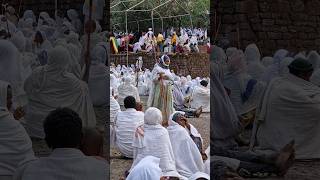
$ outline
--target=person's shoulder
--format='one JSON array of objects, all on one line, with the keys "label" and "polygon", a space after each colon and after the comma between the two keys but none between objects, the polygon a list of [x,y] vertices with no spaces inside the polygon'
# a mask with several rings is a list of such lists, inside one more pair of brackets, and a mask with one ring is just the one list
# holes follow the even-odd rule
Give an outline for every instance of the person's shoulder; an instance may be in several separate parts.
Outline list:
[{"label": "person's shoulder", "polygon": [[108,166],[108,162],[105,160],[101,158],[97,159],[99,158],[92,156],[85,156],[85,160],[89,165],[93,165],[94,167],[107,168]]}]

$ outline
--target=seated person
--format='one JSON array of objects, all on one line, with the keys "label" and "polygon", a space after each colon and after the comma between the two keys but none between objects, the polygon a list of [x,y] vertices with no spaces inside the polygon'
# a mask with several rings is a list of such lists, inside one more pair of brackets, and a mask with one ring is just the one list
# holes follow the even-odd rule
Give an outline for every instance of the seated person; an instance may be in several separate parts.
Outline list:
[{"label": "seated person", "polygon": [[173,105],[176,111],[181,111],[185,112],[187,117],[200,117],[200,116],[202,112],[202,107],[197,108],[199,109],[188,108],[188,103],[187,105],[188,98],[185,98],[179,85],[179,82],[175,81],[175,83],[173,89]]},{"label": "seated person", "polygon": [[204,165],[201,154],[200,153],[197,146],[192,139],[185,128],[179,124],[178,125],[178,121],[180,121],[180,116],[183,115],[179,112],[176,112],[171,115],[169,122],[169,127],[167,128],[172,146],[173,151],[175,159],[176,166],[178,173],[185,177],[189,178],[194,174],[198,172],[203,172],[204,170]]},{"label": "seated person", "polygon": [[132,142],[133,144],[133,139],[136,129],[144,123],[144,113],[135,109],[136,107],[136,103],[135,98],[131,96],[127,96],[124,100],[124,106],[127,110],[119,112],[118,113],[115,119],[115,132],[116,136],[115,140],[117,148],[118,148],[122,155],[123,155],[128,158],[133,158],[133,149]]},{"label": "seated person", "polygon": [[179,111],[175,113],[174,121],[185,129],[189,135],[196,145],[198,149],[202,156],[203,160],[206,160],[207,158],[207,156],[203,149],[203,142],[202,138],[200,134],[194,126],[188,122],[187,118],[185,117],[184,112],[179,112]]},{"label": "seated person", "polygon": [[62,106],[69,108],[77,112],[81,118],[83,127],[96,127],[96,118],[89,93],[88,86],[84,81],[80,80],[73,74],[68,72],[67,69],[70,63],[70,54],[66,49],[60,46],[57,46],[50,51],[49,54],[48,64],[44,66],[41,66],[34,70],[30,76],[25,80],[24,88],[28,97],[28,101],[26,113],[26,130],[31,137],[44,139],[43,122],[48,113]]},{"label": "seated person", "polygon": [[160,158],[160,162],[159,166],[161,169],[163,174],[166,175],[173,174],[179,176],[177,172],[172,147],[167,129],[162,126],[161,124],[163,120],[161,111],[158,108],[151,107],[146,110],[144,117],[144,136],[137,135],[139,136],[134,136],[134,140],[133,145],[135,147],[134,152],[134,161],[131,168],[130,172],[142,159],[148,156],[152,156]]},{"label": "seated person", "polygon": [[0,148],[0,160],[0,180],[12,180],[13,175],[17,168],[22,165],[36,159],[32,148],[32,144],[31,140],[23,126],[15,119],[19,119],[21,116],[19,112],[15,111],[13,115],[10,111],[12,104],[12,89],[9,83],[0,80]]},{"label": "seated person", "polygon": [[50,155],[31,162],[19,168],[15,175],[16,180],[52,179],[67,180],[71,179],[84,180],[90,179],[101,180],[108,178],[108,164],[105,162],[92,157],[87,156],[82,153],[79,148],[80,148],[83,135],[82,128],[82,122],[78,114],[70,109],[66,108],[59,108],[49,113],[45,120],[44,125],[45,139],[48,146],[53,150]]},{"label": "seated person", "polygon": [[259,149],[266,149],[274,151],[278,151],[281,149],[282,145],[288,143],[291,139],[295,139],[296,157],[298,159],[316,159],[320,158],[320,144],[317,143],[320,136],[319,128],[320,104],[320,88],[316,86],[309,81],[313,71],[312,64],[306,60],[301,58],[297,58],[288,65],[290,74],[274,79],[269,85],[264,96],[264,102],[261,108],[261,112],[258,120],[257,141]]},{"label": "seated person", "polygon": [[123,77],[124,83],[119,86],[118,89],[118,99],[117,99],[120,105],[124,105],[124,101],[125,97],[129,96],[133,96],[137,102],[140,102],[140,98],[138,90],[133,84],[132,86],[132,79],[129,77]]},{"label": "seated person", "polygon": [[208,82],[206,80],[202,80],[200,83],[200,84],[201,85],[194,89],[194,90],[192,94],[191,101],[191,108],[195,108],[196,109],[202,106],[203,112],[210,112],[210,89],[206,86],[208,86]]}]

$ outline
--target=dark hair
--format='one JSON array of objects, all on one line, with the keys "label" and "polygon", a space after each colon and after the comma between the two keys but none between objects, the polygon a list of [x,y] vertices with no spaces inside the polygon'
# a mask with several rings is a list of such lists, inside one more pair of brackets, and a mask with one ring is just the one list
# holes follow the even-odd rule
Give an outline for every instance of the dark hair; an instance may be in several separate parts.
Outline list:
[{"label": "dark hair", "polygon": [[132,96],[127,96],[124,100],[124,106],[126,109],[131,108],[135,108],[136,106],[136,101],[134,97]]},{"label": "dark hair", "polygon": [[58,108],[55,110],[50,112],[48,116],[46,118],[43,125],[45,134],[45,140],[48,146],[53,149],[58,148],[79,148],[82,138],[83,134],[82,133],[82,121],[78,114],[72,110],[68,108]]},{"label": "dark hair", "polygon": [[202,80],[200,83],[202,86],[207,87],[208,83],[206,80]]}]

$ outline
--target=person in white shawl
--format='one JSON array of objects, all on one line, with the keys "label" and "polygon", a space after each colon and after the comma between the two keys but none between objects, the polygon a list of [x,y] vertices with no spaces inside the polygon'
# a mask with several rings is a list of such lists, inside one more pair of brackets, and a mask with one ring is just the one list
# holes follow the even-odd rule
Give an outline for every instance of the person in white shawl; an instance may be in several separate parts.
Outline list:
[{"label": "person in white shawl", "polygon": [[143,136],[139,135],[138,136],[134,136],[134,140],[133,145],[135,147],[134,154],[134,160],[130,172],[145,156],[153,156],[161,159],[159,165],[164,175],[165,174],[174,173],[178,174],[176,168],[175,162],[174,155],[170,139],[167,129],[161,125],[162,121],[162,114],[160,110],[156,108],[151,107],[146,110],[144,117],[144,122],[143,129],[144,127],[144,132]]},{"label": "person in white shawl", "polygon": [[199,86],[197,86],[192,94],[191,101],[191,108],[193,108],[197,109],[201,107],[202,107],[202,112],[210,112],[210,89],[206,86],[208,86],[208,82],[204,80],[202,80]]},{"label": "person in white shawl", "polygon": [[152,156],[147,156],[141,160],[132,170],[126,179],[127,180],[161,180],[162,174],[162,172],[159,166],[160,160],[159,158]]},{"label": "person in white shawl", "polygon": [[251,44],[247,46],[244,53],[245,55],[246,61],[248,65],[247,66],[247,71],[248,73],[253,79],[260,80],[260,79],[266,68],[262,65],[260,59],[261,57],[260,52],[256,44]]},{"label": "person in white shawl", "polygon": [[23,106],[27,103],[24,99],[25,91],[24,93],[23,86],[24,80],[25,78],[23,72],[23,66],[20,59],[21,58],[20,54],[18,50],[10,41],[4,40],[0,40],[0,80],[2,80],[10,83],[13,90],[13,95],[14,109],[18,106]]},{"label": "person in white shawl", "polygon": [[273,78],[281,76],[280,75],[280,64],[283,59],[288,56],[289,52],[288,51],[284,49],[279,49],[281,50],[276,51],[273,57],[273,64],[268,67],[265,71],[263,75],[261,76],[261,80],[267,83],[268,84]]},{"label": "person in white shawl", "polygon": [[35,69],[30,77],[26,80],[24,88],[28,96],[29,103],[27,107],[26,120],[26,129],[31,137],[44,138],[43,128],[42,123],[47,114],[54,109],[62,106],[71,108],[79,114],[83,122],[83,127],[95,127],[96,123],[96,118],[94,112],[93,107],[89,93],[87,84],[79,79],[71,73],[67,72],[68,64],[69,66],[70,56],[67,50],[60,46],[58,46],[49,51],[48,64]]},{"label": "person in white shawl", "polygon": [[257,134],[257,142],[260,144],[258,148],[276,151],[280,149],[282,145],[287,143],[292,140],[295,140],[296,156],[297,159],[318,159],[320,155],[318,140],[320,138],[318,118],[319,120],[320,104],[320,88],[312,84],[309,80],[313,70],[312,64],[306,60],[301,58],[295,60],[289,65],[290,73],[283,77],[277,78],[270,82],[270,83],[264,97],[261,111],[258,117],[258,122],[259,126]]},{"label": "person in white shawl", "polygon": [[37,30],[32,39],[32,52],[37,55],[37,59],[41,65],[43,65],[47,64],[48,58],[48,52],[52,47],[52,45],[47,39],[44,32],[38,31]]},{"label": "person in white shawl", "polygon": [[139,126],[143,125],[144,119],[144,113],[136,110],[136,103],[135,98],[131,96],[127,96],[124,100],[124,107],[127,109],[124,111],[118,112],[114,122],[115,122],[116,143],[117,147],[123,156],[127,157],[128,158],[133,158],[133,145],[132,147],[133,140],[136,130]]},{"label": "person in white shawl", "polygon": [[311,82],[317,86],[319,86],[320,88],[320,58],[319,54],[315,51],[310,51],[308,55],[307,60],[313,65],[314,71],[310,79],[310,83]]},{"label": "person in white shawl", "polygon": [[0,80],[0,160],[1,158],[0,165],[0,180],[12,180],[12,177],[17,168],[22,165],[36,159],[32,147],[32,143],[30,138],[24,128],[20,123],[20,122],[15,119],[13,114],[10,112],[12,104],[12,90],[9,83]]},{"label": "person in white shawl", "polygon": [[263,57],[261,61],[261,62],[264,66],[264,67],[268,68],[269,66],[273,64],[273,58],[268,56],[264,57]]},{"label": "person in white shawl", "polygon": [[251,78],[246,71],[246,65],[243,54],[240,50],[234,53],[234,54],[230,56],[228,63],[228,73],[225,74],[223,83],[226,88],[230,91],[230,99],[236,111],[239,116],[247,113],[255,109],[259,104],[265,89],[265,85],[264,83]]},{"label": "person in white shawl", "polygon": [[14,180],[54,179],[65,180],[75,179],[80,180],[89,180],[87,179],[102,180],[109,179],[108,174],[109,176],[108,169],[109,171],[108,163],[104,160],[94,157],[85,155],[84,152],[89,152],[82,147],[84,151],[83,153],[80,149],[83,144],[82,143],[87,141],[87,138],[90,138],[83,127],[82,120],[76,112],[68,108],[58,108],[51,112],[46,118],[43,124],[45,133],[45,140],[48,146],[52,151],[48,157],[43,157],[26,164],[18,169],[14,175]]},{"label": "person in white shawl", "polygon": [[132,78],[127,76],[123,78],[123,84],[121,84],[118,88],[118,93],[119,93],[118,97],[118,101],[120,105],[122,105],[124,104],[123,101],[127,96],[132,96],[137,100],[135,101],[140,102],[140,98],[138,90],[132,83]]},{"label": "person in white shawl", "polygon": [[184,114],[184,112],[174,112],[170,117],[169,121],[169,125],[167,129],[168,130],[171,143],[175,159],[175,162],[178,173],[187,178],[191,177],[194,173],[199,172],[203,172],[204,170],[204,165],[201,154],[200,153],[196,145],[184,127],[177,123],[178,120],[180,115]]},{"label": "person in white shawl", "polygon": [[79,15],[77,11],[74,9],[69,9],[67,12],[67,16],[74,28],[76,33],[78,33],[78,34],[82,32],[83,26],[81,20],[79,19]]}]

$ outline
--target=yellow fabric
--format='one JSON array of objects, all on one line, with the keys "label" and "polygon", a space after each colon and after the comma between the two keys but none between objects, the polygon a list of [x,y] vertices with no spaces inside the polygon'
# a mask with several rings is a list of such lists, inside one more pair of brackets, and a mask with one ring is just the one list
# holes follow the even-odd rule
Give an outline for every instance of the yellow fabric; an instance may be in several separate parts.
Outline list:
[{"label": "yellow fabric", "polygon": [[160,43],[164,41],[164,39],[163,35],[159,33],[157,37],[157,42]]},{"label": "yellow fabric", "polygon": [[177,41],[177,35],[175,33],[172,37],[171,42],[174,46],[175,45]]}]

